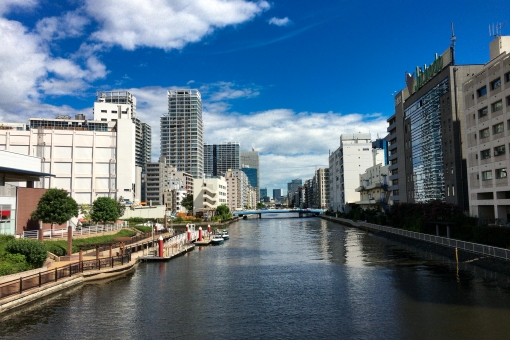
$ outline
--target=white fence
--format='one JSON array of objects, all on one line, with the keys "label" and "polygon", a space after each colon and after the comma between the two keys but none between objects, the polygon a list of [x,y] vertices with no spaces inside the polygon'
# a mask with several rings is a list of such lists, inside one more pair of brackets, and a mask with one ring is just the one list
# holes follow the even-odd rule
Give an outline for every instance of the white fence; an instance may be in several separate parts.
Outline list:
[{"label": "white fence", "polygon": [[[95,235],[106,232],[119,230],[128,226],[128,222],[124,222],[112,224],[100,225],[84,227],[77,227],[73,232],[72,236],[82,236]],[[55,239],[66,238],[68,237],[68,233],[66,228],[61,229],[43,230],[43,239]],[[38,239],[39,234],[39,230],[35,230],[31,231],[24,231],[21,238],[29,238]]]},{"label": "white fence", "polygon": [[454,248],[456,248],[467,251],[506,260],[510,260],[510,250],[502,248],[453,239],[449,238],[426,234],[380,225],[363,222],[354,222],[350,220],[332,217],[328,217],[328,219],[335,220],[351,225],[359,227],[365,227],[407,237]]}]

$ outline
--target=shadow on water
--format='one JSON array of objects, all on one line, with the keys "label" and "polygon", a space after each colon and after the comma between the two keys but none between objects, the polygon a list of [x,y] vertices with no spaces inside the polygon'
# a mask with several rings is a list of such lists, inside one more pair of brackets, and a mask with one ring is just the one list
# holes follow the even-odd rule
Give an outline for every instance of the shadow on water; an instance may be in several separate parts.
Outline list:
[{"label": "shadow on water", "polygon": [[[425,251],[367,232],[354,228],[345,227],[348,232],[355,234],[357,246],[360,250],[363,264],[365,266],[391,270],[391,274],[394,278],[394,286],[413,300],[423,303],[451,304],[458,305],[510,309],[510,277],[504,274],[498,273],[478,267],[471,263],[457,263],[449,258],[432,252]],[[474,297],[479,286],[486,287],[485,295]],[[349,247],[344,236],[343,241],[343,247]],[[339,228],[333,224],[330,228]]]}]

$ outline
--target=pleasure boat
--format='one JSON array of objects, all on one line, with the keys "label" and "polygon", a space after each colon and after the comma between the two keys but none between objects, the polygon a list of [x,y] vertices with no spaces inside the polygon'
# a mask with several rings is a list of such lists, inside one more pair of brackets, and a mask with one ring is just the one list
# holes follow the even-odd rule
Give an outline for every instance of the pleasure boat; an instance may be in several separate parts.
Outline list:
[{"label": "pleasure boat", "polygon": [[223,230],[221,235],[224,240],[228,240],[229,239],[229,235],[226,229]]},{"label": "pleasure boat", "polygon": [[222,234],[216,233],[211,240],[211,243],[214,245],[218,245],[223,243],[224,241],[224,237],[223,239]]}]

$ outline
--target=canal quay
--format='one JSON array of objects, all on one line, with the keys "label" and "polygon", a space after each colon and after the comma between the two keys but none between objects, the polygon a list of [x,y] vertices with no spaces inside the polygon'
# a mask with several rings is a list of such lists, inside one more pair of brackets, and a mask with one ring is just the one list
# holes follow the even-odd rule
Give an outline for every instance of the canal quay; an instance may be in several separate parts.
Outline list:
[{"label": "canal quay", "polygon": [[140,263],[134,272],[122,277],[78,286],[0,316],[0,339],[8,339],[262,339],[507,339],[510,332],[510,278],[463,262],[459,267],[451,258],[424,251],[384,238],[362,229],[349,227],[319,218],[292,218],[276,215],[269,218],[241,220],[227,226],[231,239],[218,246],[196,246],[193,251],[167,262]]}]

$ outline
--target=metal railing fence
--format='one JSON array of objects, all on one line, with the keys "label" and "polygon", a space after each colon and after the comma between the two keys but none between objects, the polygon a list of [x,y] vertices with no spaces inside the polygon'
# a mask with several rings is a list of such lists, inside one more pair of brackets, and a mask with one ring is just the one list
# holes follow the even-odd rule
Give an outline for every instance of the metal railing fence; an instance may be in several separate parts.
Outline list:
[{"label": "metal railing fence", "polygon": [[484,255],[506,260],[510,260],[510,250],[503,248],[480,244],[449,238],[416,232],[380,225],[364,222],[355,222],[346,219],[331,217],[326,217],[334,221],[336,220],[355,227],[364,227],[389,233],[403,236],[415,239],[463,250],[470,252]]},{"label": "metal railing fence", "polygon": [[110,268],[128,263],[131,259],[131,252],[127,252],[127,254],[105,258],[81,261],[64,266],[41,272],[23,277],[0,284],[0,299],[16,294],[20,294],[28,290],[44,286],[72,276],[90,270],[100,270],[106,268]]},{"label": "metal railing fence", "polygon": [[[91,226],[85,227],[77,227],[73,232],[73,236],[93,235],[105,232],[114,231],[122,229],[128,226],[128,222],[125,222],[112,224]],[[67,238],[67,228],[61,228],[63,229],[43,230],[43,239],[62,238]],[[38,239],[39,234],[39,230],[33,230],[29,231],[24,231],[22,235],[23,238],[29,238]]]}]

